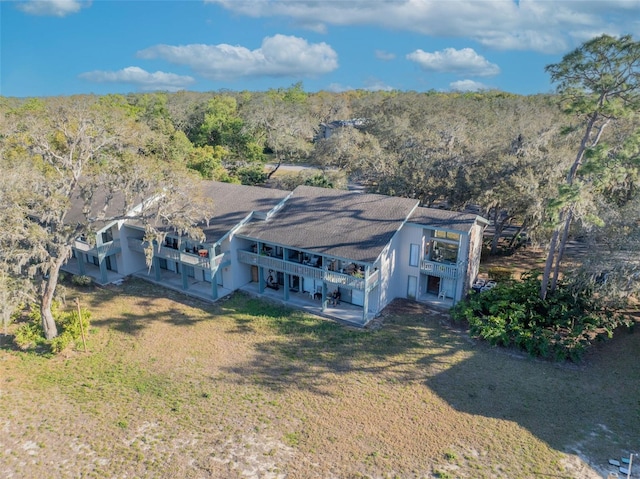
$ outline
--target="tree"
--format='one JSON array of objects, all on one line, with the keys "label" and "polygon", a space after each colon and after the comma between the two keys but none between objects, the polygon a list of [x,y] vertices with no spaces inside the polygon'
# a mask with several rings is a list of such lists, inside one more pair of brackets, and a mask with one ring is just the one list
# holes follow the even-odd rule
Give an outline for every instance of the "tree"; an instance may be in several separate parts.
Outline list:
[{"label": "tree", "polygon": [[10,275],[32,278],[37,284],[43,328],[47,340],[56,337],[57,330],[51,308],[61,266],[70,258],[74,241],[83,234],[90,238],[98,226],[125,219],[135,206],[140,206],[136,217],[145,225],[147,240],[161,238],[169,225],[181,233],[202,236],[195,224],[207,216],[208,207],[188,187],[193,184],[177,166],[155,161],[153,157],[140,154],[150,132],[146,125],[135,120],[128,109],[107,105],[93,97],[80,96],[63,99],[33,100],[6,112],[11,120],[3,133],[6,147],[0,150],[0,222],[5,230],[0,240],[0,266],[8,266]]},{"label": "tree", "polygon": [[301,90],[301,84],[297,84],[287,89],[270,90],[264,94],[254,95],[244,106],[241,113],[245,119],[247,132],[272,152],[275,166],[268,174],[267,178],[271,177],[277,170],[283,161],[294,161],[307,156],[312,147],[311,142],[314,135],[314,127],[306,106],[306,95]]},{"label": "tree", "polygon": [[193,140],[194,145],[201,147],[207,145],[214,147],[223,147],[228,151],[225,160],[228,164],[238,162],[242,163],[258,161],[262,159],[261,148],[257,147],[254,140],[245,132],[244,121],[239,115],[237,101],[232,95],[217,95],[208,102],[203,121],[194,135]]},{"label": "tree", "polygon": [[545,70],[551,75],[552,81],[558,84],[557,90],[562,108],[568,113],[575,115],[583,132],[574,160],[560,188],[560,193],[555,204],[555,226],[551,238],[541,285],[540,295],[544,300],[549,290],[554,291],[556,287],[561,263],[574,214],[574,208],[580,196],[581,182],[577,181],[582,166],[588,153],[596,151],[607,126],[619,119],[637,112],[640,105],[640,43],[634,42],[630,34],[617,39],[605,34],[587,42],[564,57],[560,63],[548,65]]}]

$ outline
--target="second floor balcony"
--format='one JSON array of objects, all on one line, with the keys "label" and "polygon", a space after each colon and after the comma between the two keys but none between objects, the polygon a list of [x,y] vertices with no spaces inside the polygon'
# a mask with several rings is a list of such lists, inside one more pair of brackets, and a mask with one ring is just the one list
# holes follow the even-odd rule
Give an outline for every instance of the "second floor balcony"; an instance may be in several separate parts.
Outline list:
[{"label": "second floor balcony", "polygon": [[454,263],[446,263],[426,260],[422,260],[420,264],[420,271],[429,275],[444,278],[448,278],[455,279],[458,274],[458,266]]},{"label": "second floor balcony", "polygon": [[247,251],[240,250],[238,253],[238,259],[241,263],[259,266],[281,272],[324,281],[334,285],[357,290],[371,290],[379,282],[379,271],[372,272],[366,280],[363,276],[357,276],[336,271],[333,271],[293,261],[289,261],[279,258]]},{"label": "second floor balcony", "polygon": [[93,245],[87,242],[80,239],[77,239],[74,244],[75,249],[82,252],[103,258],[107,256],[115,254],[121,251],[121,246],[120,239],[116,239],[112,241],[107,242],[100,245]]},{"label": "second floor balcony", "polygon": [[[198,249],[188,248],[184,251],[181,251],[165,244],[161,247],[154,246],[154,256],[205,269],[210,269],[218,267],[225,262],[229,261],[229,253],[223,253],[211,258],[209,249],[202,248]],[[139,238],[130,237],[127,238],[129,250],[144,253],[149,243]]]}]

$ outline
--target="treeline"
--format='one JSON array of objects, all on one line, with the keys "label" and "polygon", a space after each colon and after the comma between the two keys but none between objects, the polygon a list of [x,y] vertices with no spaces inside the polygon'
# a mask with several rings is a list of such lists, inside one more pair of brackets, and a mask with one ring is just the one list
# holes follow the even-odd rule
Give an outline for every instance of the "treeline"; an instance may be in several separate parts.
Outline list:
[{"label": "treeline", "polygon": [[[521,96],[502,92],[466,93],[369,92],[363,91],[305,93],[299,82],[288,88],[258,92],[198,92],[154,93],[84,97],[90,103],[97,102],[108,116],[121,109],[146,130],[139,154],[196,171],[202,178],[248,184],[264,184],[281,163],[299,163],[319,168],[322,174],[303,173],[274,181],[278,187],[292,188],[301,183],[323,186],[344,187],[348,181],[361,183],[368,191],[419,199],[424,206],[442,205],[458,211],[473,204],[474,210],[490,219],[496,231],[491,252],[496,253],[503,230],[512,225],[523,227],[536,239],[545,239],[546,207],[558,194],[558,185],[572,162],[579,131],[574,131],[573,119],[561,112],[554,95]],[[595,218],[602,208],[622,208],[636,197],[637,172],[622,168],[607,172],[609,183],[599,187],[604,195],[597,198],[583,195],[582,219]],[[621,121],[604,133],[613,140],[628,133],[633,123]],[[82,101],[83,96],[42,98],[36,101],[58,103]],[[357,126],[336,126],[327,134],[323,125],[358,118]],[[29,101],[3,98],[3,110],[17,108]]]},{"label": "treeline", "polygon": [[[84,97],[90,103],[96,101],[108,116],[116,110],[124,110],[146,129],[140,154],[197,171],[201,178],[248,184],[264,184],[281,163],[301,163],[319,168],[321,175],[306,173],[276,181],[278,187],[292,188],[301,183],[344,188],[348,180],[361,183],[368,191],[419,199],[424,206],[442,205],[459,211],[470,205],[493,222],[496,232],[492,251],[496,253],[502,231],[513,224],[526,228],[534,238],[545,238],[546,207],[558,194],[558,186],[574,158],[579,131],[574,131],[574,119],[560,111],[555,95],[522,96],[500,92],[468,93],[367,92],[362,91],[306,93],[300,83],[287,88],[258,92],[198,92],[154,93]],[[586,220],[597,216],[602,208],[622,208],[634,199],[637,186],[637,171],[626,166],[599,173],[608,176],[598,189],[605,196],[590,197],[581,191],[583,203],[579,216]],[[604,133],[613,141],[629,134],[634,125],[628,121],[618,123]],[[358,126],[336,126],[326,135],[323,124],[359,118]],[[46,98],[36,101],[58,103],[82,101],[83,96]],[[3,110],[19,107],[29,100],[3,98]],[[265,170],[266,162],[275,167]]]}]

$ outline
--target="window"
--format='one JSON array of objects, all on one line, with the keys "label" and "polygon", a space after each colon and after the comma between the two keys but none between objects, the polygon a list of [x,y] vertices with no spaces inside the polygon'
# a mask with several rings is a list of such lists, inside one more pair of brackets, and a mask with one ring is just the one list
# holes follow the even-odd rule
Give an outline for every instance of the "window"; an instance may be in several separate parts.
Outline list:
[{"label": "window", "polygon": [[418,266],[419,260],[419,256],[420,246],[417,244],[411,244],[410,247],[410,251],[409,266],[416,267]]},{"label": "window", "polygon": [[111,229],[109,229],[102,232],[102,242],[104,243],[108,243],[113,241],[113,234]]},{"label": "window", "polygon": [[433,241],[432,253],[431,260],[436,262],[449,263],[453,264],[457,262],[458,250],[458,245],[443,241]]},{"label": "window", "polygon": [[443,231],[436,230],[434,233],[434,237],[442,239],[445,239],[454,241],[458,242],[460,238],[460,234],[451,232]]}]

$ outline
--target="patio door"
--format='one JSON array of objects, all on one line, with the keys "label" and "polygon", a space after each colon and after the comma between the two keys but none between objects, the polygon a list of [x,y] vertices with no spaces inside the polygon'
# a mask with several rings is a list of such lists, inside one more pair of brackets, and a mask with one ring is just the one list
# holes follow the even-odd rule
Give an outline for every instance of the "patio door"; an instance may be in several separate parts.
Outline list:
[{"label": "patio door", "polygon": [[289,278],[289,287],[292,292],[299,292],[300,290],[300,277],[296,275],[291,275]]},{"label": "patio door", "polygon": [[117,272],[117,264],[115,260],[113,262],[112,260],[112,256],[106,256],[105,259],[106,269],[109,270],[116,272]]},{"label": "patio door", "polygon": [[440,293],[440,287],[441,279],[438,277],[429,275],[428,277],[427,275],[427,293],[437,295]]}]

